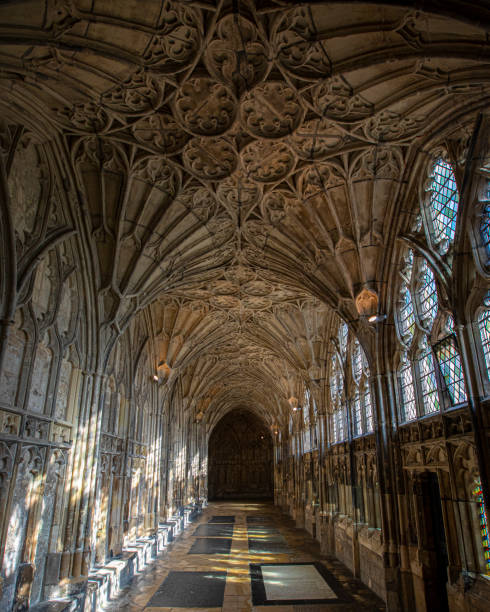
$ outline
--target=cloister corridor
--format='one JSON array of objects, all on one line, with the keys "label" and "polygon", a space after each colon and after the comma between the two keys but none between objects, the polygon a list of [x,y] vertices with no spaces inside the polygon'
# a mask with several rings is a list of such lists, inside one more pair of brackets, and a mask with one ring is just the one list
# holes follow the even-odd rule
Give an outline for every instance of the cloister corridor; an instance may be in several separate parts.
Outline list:
[{"label": "cloister corridor", "polygon": [[490,593],[490,0],[0,0],[0,612],[98,612],[165,608],[305,610],[311,609],[404,612],[489,612]]}]

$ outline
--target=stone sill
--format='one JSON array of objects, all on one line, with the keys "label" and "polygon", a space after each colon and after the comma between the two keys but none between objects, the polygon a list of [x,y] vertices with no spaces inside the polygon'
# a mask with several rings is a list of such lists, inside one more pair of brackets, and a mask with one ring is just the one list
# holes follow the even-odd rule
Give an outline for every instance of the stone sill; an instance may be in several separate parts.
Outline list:
[{"label": "stone sill", "polygon": [[156,533],[152,536],[137,538],[136,542],[128,543],[123,549],[123,553],[117,558],[110,559],[106,564],[96,566],[89,572],[85,597],[61,598],[43,602],[29,608],[33,612],[96,612],[104,608],[106,604],[113,601],[134,576],[142,571],[167,549],[169,543],[176,539],[183,531],[202,511],[200,506],[196,505],[192,507],[188,506],[182,509],[179,513],[164,523],[160,523]]}]

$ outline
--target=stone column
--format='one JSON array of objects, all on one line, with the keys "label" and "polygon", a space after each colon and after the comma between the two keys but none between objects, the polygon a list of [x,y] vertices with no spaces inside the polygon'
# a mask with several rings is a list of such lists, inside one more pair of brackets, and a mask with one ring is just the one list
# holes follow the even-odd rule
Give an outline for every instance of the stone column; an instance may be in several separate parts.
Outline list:
[{"label": "stone column", "polygon": [[97,470],[101,420],[100,399],[100,389],[104,377],[99,373],[84,372],[83,381],[77,430],[77,437],[74,443],[71,472],[72,476],[68,507],[68,514],[65,532],[65,543],[61,562],[60,579],[67,582],[66,590],[68,595],[83,591],[86,583],[93,553],[95,549],[96,525],[94,510],[96,492],[95,487]]},{"label": "stone column", "polygon": [[396,490],[394,467],[394,452],[392,424],[390,408],[395,406],[391,386],[391,372],[377,372],[371,379],[371,387],[374,393],[375,417],[375,434],[381,504],[381,520],[384,550],[383,555],[386,590],[386,600],[387,608],[391,611],[402,610],[399,544],[398,515],[398,502]]}]

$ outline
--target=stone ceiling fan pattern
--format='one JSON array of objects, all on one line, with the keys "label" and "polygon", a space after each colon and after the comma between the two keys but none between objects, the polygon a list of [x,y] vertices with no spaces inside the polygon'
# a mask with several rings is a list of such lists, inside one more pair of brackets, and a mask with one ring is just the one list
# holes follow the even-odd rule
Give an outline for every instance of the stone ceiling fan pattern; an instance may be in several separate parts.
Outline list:
[{"label": "stone ceiling fan pattern", "polygon": [[[151,316],[168,382],[183,376],[194,411],[258,403],[268,410],[267,388],[274,389],[276,408],[287,410],[287,368],[296,369],[306,378],[310,369],[321,370],[318,353],[334,310],[350,321],[356,321],[355,297],[364,286],[381,287],[385,270],[385,256],[404,208],[412,205],[405,188],[414,159],[430,135],[444,130],[448,121],[460,116],[463,137],[478,105],[488,104],[490,93],[489,46],[486,32],[470,15],[466,22],[397,6],[354,3],[348,9],[334,2],[299,5],[280,1],[186,2],[152,0],[113,3],[88,0],[32,2],[0,6],[0,88],[7,115],[20,106],[33,124],[42,123],[44,134],[61,136],[70,154],[95,267],[101,322],[119,332],[136,316]],[[301,350],[290,345],[294,337],[305,339]]]}]

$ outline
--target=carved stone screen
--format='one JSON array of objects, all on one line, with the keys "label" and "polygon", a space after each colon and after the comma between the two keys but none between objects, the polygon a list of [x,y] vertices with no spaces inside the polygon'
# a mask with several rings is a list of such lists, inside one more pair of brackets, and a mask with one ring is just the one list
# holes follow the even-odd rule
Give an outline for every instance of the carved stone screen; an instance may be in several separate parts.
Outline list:
[{"label": "carved stone screen", "polygon": [[209,444],[209,499],[250,499],[254,498],[267,499],[273,497],[273,487],[272,483],[273,469],[272,441],[270,434],[262,421],[251,412],[242,410],[234,410],[226,415],[216,426],[210,437]]}]

